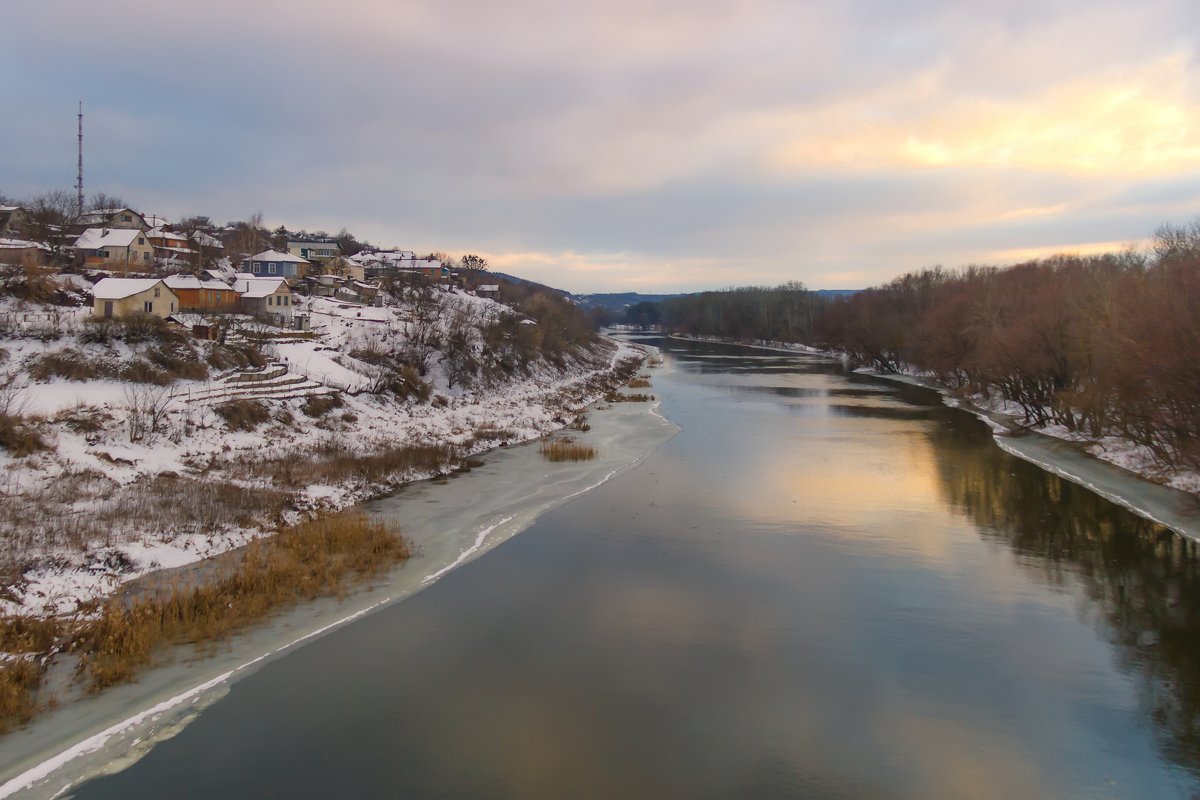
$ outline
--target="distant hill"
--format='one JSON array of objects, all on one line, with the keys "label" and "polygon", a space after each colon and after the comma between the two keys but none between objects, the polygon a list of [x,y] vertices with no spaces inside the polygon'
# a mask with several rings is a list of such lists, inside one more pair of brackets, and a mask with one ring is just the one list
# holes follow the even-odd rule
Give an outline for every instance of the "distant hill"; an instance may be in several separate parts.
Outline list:
[{"label": "distant hill", "polygon": [[600,308],[611,311],[620,311],[629,306],[644,302],[659,303],[665,300],[686,296],[686,293],[668,294],[642,294],[635,292],[626,292],[622,293],[598,293],[573,295],[573,299],[582,306],[592,308]]}]

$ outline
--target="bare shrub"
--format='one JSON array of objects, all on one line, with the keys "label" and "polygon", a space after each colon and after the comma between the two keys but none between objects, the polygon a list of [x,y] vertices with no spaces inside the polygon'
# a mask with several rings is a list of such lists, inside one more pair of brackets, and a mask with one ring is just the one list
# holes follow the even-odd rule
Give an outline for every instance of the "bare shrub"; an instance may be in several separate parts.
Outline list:
[{"label": "bare shrub", "polygon": [[127,386],[124,393],[126,402],[128,434],[130,442],[140,441],[148,435],[153,435],[162,432],[167,415],[171,399],[168,389],[164,386],[135,383]]},{"label": "bare shrub", "polygon": [[300,410],[307,416],[311,418],[320,418],[332,410],[343,407],[344,403],[339,393],[334,393],[327,395],[311,395],[307,397]]}]

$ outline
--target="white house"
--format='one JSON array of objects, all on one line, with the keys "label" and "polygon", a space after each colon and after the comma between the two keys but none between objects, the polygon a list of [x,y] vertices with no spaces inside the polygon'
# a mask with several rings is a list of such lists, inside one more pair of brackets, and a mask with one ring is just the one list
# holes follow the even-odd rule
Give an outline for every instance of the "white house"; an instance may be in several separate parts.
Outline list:
[{"label": "white house", "polygon": [[109,269],[119,268],[126,272],[130,270],[139,271],[148,269],[152,266],[154,248],[143,230],[136,228],[89,228],[75,240],[74,247],[83,257],[85,265]]},{"label": "white house", "polygon": [[161,279],[104,278],[92,287],[94,302],[94,316],[108,318],[147,314],[164,318],[179,311],[179,299]]},{"label": "white house", "polygon": [[264,278],[240,272],[234,282],[234,289],[240,294],[242,310],[246,313],[268,320],[277,325],[291,328],[293,317],[293,297],[286,280],[282,278]]}]

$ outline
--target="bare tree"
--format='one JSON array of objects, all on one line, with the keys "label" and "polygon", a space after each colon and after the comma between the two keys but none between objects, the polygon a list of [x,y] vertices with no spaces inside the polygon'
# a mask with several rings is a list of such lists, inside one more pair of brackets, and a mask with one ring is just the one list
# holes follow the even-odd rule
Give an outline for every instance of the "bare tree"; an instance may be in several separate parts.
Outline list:
[{"label": "bare tree", "polygon": [[80,216],[77,200],[74,194],[63,190],[55,190],[34,197],[22,204],[26,210],[25,238],[48,246],[54,258],[58,259],[73,242],[70,229],[78,223]]}]

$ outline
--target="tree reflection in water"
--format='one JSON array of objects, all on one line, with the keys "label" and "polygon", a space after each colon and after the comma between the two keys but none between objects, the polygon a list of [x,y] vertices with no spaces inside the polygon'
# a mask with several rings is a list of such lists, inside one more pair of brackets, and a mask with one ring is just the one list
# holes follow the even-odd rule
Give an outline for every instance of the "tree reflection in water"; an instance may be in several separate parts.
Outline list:
[{"label": "tree reflection in water", "polygon": [[995,445],[985,425],[964,412],[947,410],[945,423],[928,428],[937,459],[939,483],[946,500],[979,526],[984,535],[1013,549],[1023,567],[1051,586],[1082,589],[1085,616],[1114,648],[1120,667],[1137,681],[1139,700],[1154,719],[1165,755],[1195,774],[1200,774],[1200,544],[1131,513],[1088,490],[1008,454]]}]

